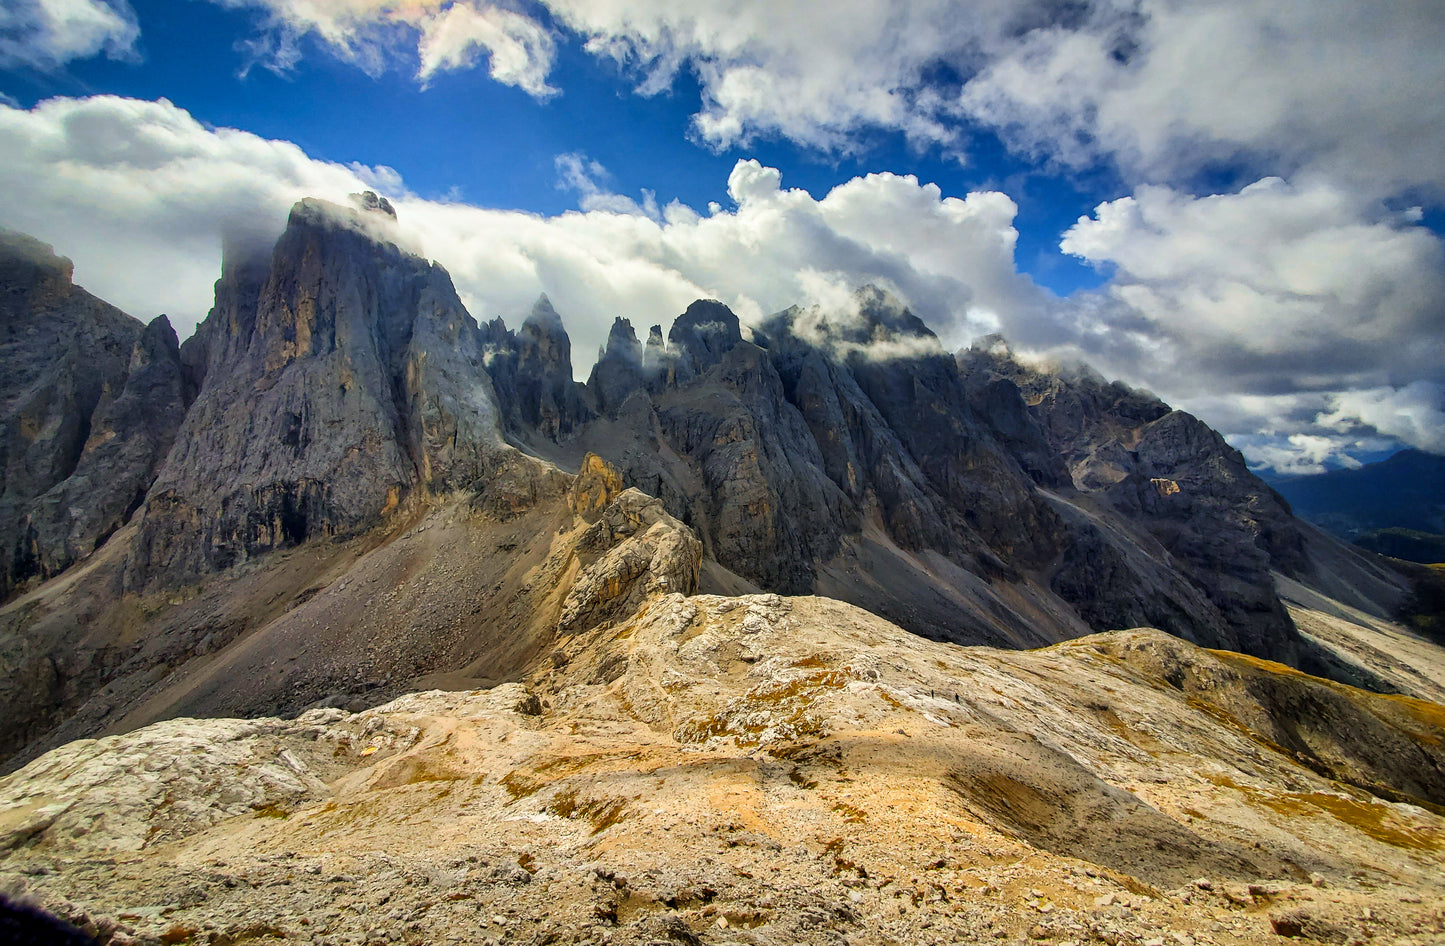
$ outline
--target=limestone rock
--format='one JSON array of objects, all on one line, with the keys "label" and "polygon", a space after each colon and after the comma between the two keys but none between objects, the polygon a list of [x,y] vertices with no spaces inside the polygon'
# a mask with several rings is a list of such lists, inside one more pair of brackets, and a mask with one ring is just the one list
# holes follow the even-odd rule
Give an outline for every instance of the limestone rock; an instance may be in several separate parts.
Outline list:
[{"label": "limestone rock", "polygon": [[631,394],[644,386],[643,351],[630,322],[620,317],[614,321],[606,344],[587,382],[587,390],[594,399],[601,413],[615,416],[621,406]]},{"label": "limestone rock", "polygon": [[594,522],[602,512],[624,489],[623,477],[620,471],[595,454],[588,453],[584,459],[569,495],[569,503],[574,513],[589,522]]},{"label": "limestone rock", "polygon": [[723,304],[715,300],[700,300],[691,304],[684,313],[675,320],[668,336],[668,350],[676,356],[676,379],[678,383],[684,383],[706,371],[741,341],[740,324],[735,314]]},{"label": "limestone rock", "polygon": [[512,334],[499,319],[489,324],[481,339],[487,351],[486,365],[499,399],[507,429],[514,437],[527,438],[537,436],[553,442],[566,438],[591,415],[578,384],[574,383],[570,341],[562,320],[544,293],[538,300],[518,332]]},{"label": "limestone rock", "polygon": [[200,330],[206,365],[202,386],[145,506],[128,580],[135,588],[156,581],[177,583],[316,536],[353,533],[372,525],[418,488],[445,492],[472,484],[503,442],[477,330],[442,268],[404,252],[388,235],[391,217],[380,209],[368,213],[306,199],[293,209],[286,231],[275,245],[261,289],[254,290],[261,267],[254,261],[228,260],[214,308]]},{"label": "limestone rock", "polygon": [[186,407],[184,378],[176,336],[165,316],[160,316],[147,326],[136,343],[120,395],[97,410],[91,420],[89,435],[73,473],[34,502],[20,527],[20,553],[12,571],[16,578],[25,576],[23,565],[42,577],[53,576],[93,550],[131,517],[141,504],[182,423]]},{"label": "limestone rock", "polygon": [[185,408],[175,336],[164,316],[147,327],[72,284],[70,260],[55,256],[49,247],[21,234],[0,231],[0,445],[0,595],[24,578],[51,576],[90,551],[133,513],[165,455]]},{"label": "limestone rock", "polygon": [[[577,550],[581,567],[563,603],[557,629],[564,633],[579,633],[606,621],[626,618],[650,595],[662,593],[692,594],[696,589],[702,554],[701,546],[693,532],[667,514],[659,500],[629,488],[608,503],[580,538]],[[601,469],[591,472],[594,477],[606,476]]]}]

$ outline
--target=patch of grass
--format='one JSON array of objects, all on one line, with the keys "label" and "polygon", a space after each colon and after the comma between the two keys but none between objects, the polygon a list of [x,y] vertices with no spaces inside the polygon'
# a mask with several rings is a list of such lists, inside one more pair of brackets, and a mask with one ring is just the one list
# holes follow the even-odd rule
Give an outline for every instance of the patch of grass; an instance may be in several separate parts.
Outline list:
[{"label": "patch of grass", "polygon": [[842,815],[845,822],[850,823],[862,823],[867,820],[867,816],[864,811],[850,804],[841,801],[836,803],[832,806],[832,810]]},{"label": "patch of grass", "polygon": [[1292,818],[1315,816],[1325,814],[1360,831],[1375,840],[1395,847],[1418,851],[1439,851],[1445,848],[1445,837],[1432,829],[1419,829],[1395,823],[1392,810],[1387,805],[1321,792],[1301,793],[1295,792],[1273,793],[1238,783],[1226,776],[1209,776],[1211,781],[1239,792],[1251,802]]},{"label": "patch of grass", "polygon": [[800,788],[807,790],[811,790],[816,789],[818,784],[816,781],[807,779],[798,769],[795,768],[790,770],[788,774],[791,781]]},{"label": "patch of grass", "polygon": [[590,821],[593,836],[622,821],[626,805],[624,801],[615,799],[607,800],[587,800],[579,802],[576,790],[568,789],[557,793],[545,807],[546,812],[571,820],[581,817]]},{"label": "patch of grass", "polygon": [[546,783],[526,776],[514,770],[501,777],[498,781],[501,786],[508,791],[514,801],[534,794],[542,788]]},{"label": "patch of grass", "polygon": [[256,818],[269,818],[284,819],[289,818],[291,812],[274,803],[270,803],[253,808],[253,816]]},{"label": "patch of grass", "polygon": [[780,702],[798,697],[808,691],[823,688],[843,688],[849,681],[849,675],[836,669],[827,671],[804,674],[789,680],[759,685],[747,694],[750,699],[762,702]]}]

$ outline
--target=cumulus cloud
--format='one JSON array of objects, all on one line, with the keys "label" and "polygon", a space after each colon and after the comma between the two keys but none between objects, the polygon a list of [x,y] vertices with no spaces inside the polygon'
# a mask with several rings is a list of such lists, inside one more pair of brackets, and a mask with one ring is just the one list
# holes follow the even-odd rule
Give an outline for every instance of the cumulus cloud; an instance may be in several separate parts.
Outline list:
[{"label": "cumulus cloud", "polygon": [[1321,423],[1336,430],[1350,432],[1363,428],[1432,452],[1445,453],[1445,384],[1420,380],[1398,388],[1388,387],[1342,392],[1332,397],[1332,410],[1318,418]]},{"label": "cumulus cloud", "polygon": [[[1292,387],[1310,387],[1301,380],[1312,371],[1337,377],[1351,365],[1365,373],[1403,367],[1409,357],[1420,370],[1440,361],[1440,331],[1445,325],[1445,248],[1438,237],[1423,227],[1376,215],[1349,193],[1328,185],[1294,186],[1270,177],[1233,193],[1198,198],[1163,187],[1141,187],[1134,195],[1102,204],[1063,234],[1061,249],[1094,263],[1113,263],[1118,271],[1107,292],[1116,306],[1151,325],[1151,333],[1169,338],[1186,357],[1225,361],[1245,369],[1248,389],[1263,390],[1287,377]],[[1426,342],[1407,353],[1400,352],[1400,338],[1424,337]]]},{"label": "cumulus cloud", "polygon": [[396,31],[420,43],[421,80],[442,69],[467,67],[485,50],[496,79],[544,95],[556,51],[542,17],[584,40],[587,50],[635,75],[640,94],[657,94],[685,69],[699,82],[702,102],[693,122],[697,137],[715,147],[745,146],[760,137],[778,137],[833,153],[859,152],[877,129],[903,134],[914,145],[963,154],[973,127],[995,129],[1016,149],[1067,165],[1110,160],[1136,180],[1180,183],[1209,165],[1248,165],[1284,174],[1319,173],[1384,196],[1415,188],[1445,195],[1445,96],[1445,58],[1437,53],[1445,12],[1435,0],[1408,0],[1367,6],[1351,0],[1279,3],[1274,0],[1220,0],[1204,5],[1165,0],[836,0],[823,14],[812,0],[543,0],[526,7],[474,0],[449,4],[434,0],[215,0],[266,11],[270,25],[263,47],[274,66],[295,62],[298,36],[313,34],[337,53],[375,72],[400,45]]},{"label": "cumulus cloud", "polygon": [[1389,215],[1335,187],[1268,179],[1231,194],[1200,198],[1157,186],[1105,204],[1067,231],[1063,249],[1117,271],[1103,289],[1059,300],[1019,273],[1014,260],[1016,206],[1007,195],[989,190],[953,197],[911,176],[881,173],[857,176],[820,197],[787,187],[778,169],[740,160],[726,181],[731,207],[695,208],[612,192],[607,170],[580,153],[557,157],[558,185],[577,193],[580,210],[550,216],[417,199],[392,169],[316,161],[292,144],[201,124],[171,103],[98,98],[49,100],[28,111],[0,106],[0,191],[9,195],[4,223],[44,239],[77,262],[76,281],[141,318],[168,311],[184,336],[209,307],[223,233],[239,228],[278,234],[291,204],[304,195],[340,199],[365,187],[386,193],[397,206],[403,238],[446,266],[476,318],[504,317],[515,326],[542,290],[549,294],[572,334],[581,376],[619,314],[639,327],[667,323],[696,298],[719,298],[750,322],[797,304],[825,318],[846,318],[851,291],[870,282],[896,293],[953,348],[1000,330],[1022,354],[1086,360],[1107,375],[1149,388],[1219,427],[1255,462],[1303,471],[1396,441],[1441,450],[1440,384],[1445,383],[1445,273],[1441,240],[1404,215]]},{"label": "cumulus cloud", "polygon": [[26,67],[49,71],[62,67],[73,61],[103,55],[113,59],[135,59],[139,31],[134,10],[123,0],[14,0],[0,7],[0,68],[9,69]]},{"label": "cumulus cloud", "polygon": [[965,114],[1001,129],[1013,145],[1072,164],[1107,156],[1132,173],[1159,180],[1186,178],[1211,163],[1252,162],[1287,172],[1323,173],[1380,194],[1420,186],[1444,195],[1445,103],[1427,91],[1445,84],[1445,62],[1436,49],[1445,11],[1431,0],[1363,6],[1350,0],[1280,3],[1269,0],[1221,0],[1203,5],[1171,0],[1093,0],[1073,24],[1051,24],[1022,33],[996,48],[962,93]]},{"label": "cumulus cloud", "polygon": [[[1389,215],[1351,193],[1319,181],[1298,187],[1271,177],[1230,194],[1195,197],[1164,187],[1142,187],[1134,195],[1105,203],[1065,233],[1061,249],[1092,262],[1113,264],[1117,273],[1103,290],[1071,299],[1079,353],[1107,370],[1148,384],[1216,423],[1257,461],[1299,469],[1321,465],[1326,441],[1336,462],[1361,446],[1358,437],[1342,437],[1341,418],[1354,416],[1375,433],[1428,449],[1439,449],[1440,414],[1421,410],[1418,383],[1438,384],[1445,371],[1445,244],[1406,215]],[[1403,388],[1413,392],[1412,422],[1368,408],[1359,391]]]},{"label": "cumulus cloud", "polygon": [[237,130],[208,128],[168,101],[148,102],[102,96],[88,99],[51,99],[28,111],[0,106],[0,191],[7,195],[1,224],[40,237],[77,263],[77,282],[143,320],[165,311],[184,338],[211,306],[211,285],[219,274],[221,233],[241,231],[280,233],[290,205],[303,196],[329,194],[338,199],[381,181],[396,182],[395,172],[314,161],[293,143],[268,140]]},{"label": "cumulus cloud", "polygon": [[339,199],[366,186],[380,189],[394,199],[402,230],[449,270],[474,316],[517,320],[545,290],[566,320],[578,352],[596,350],[616,314],[630,317],[640,326],[667,322],[697,298],[718,297],[753,321],[794,304],[820,303],[823,286],[851,288],[870,282],[892,287],[953,345],[997,326],[1006,313],[1042,313],[1045,296],[1012,264],[1014,204],[1001,193],[974,193],[958,199],[906,175],[874,174],[848,181],[820,199],[782,184],[781,174],[754,161],[739,162],[727,181],[735,207],[701,213],[675,202],[661,209],[645,194],[640,202],[608,191],[606,170],[581,155],[562,155],[557,162],[560,182],[578,191],[585,210],[551,217],[415,199],[391,169],[340,165],[311,159],[296,146],[229,129],[209,129],[171,103],[99,98],[50,100],[29,111],[0,107],[0,189],[11,196],[5,223],[52,243],[77,263],[76,281],[141,318],[168,311],[184,336],[208,308],[219,265],[220,234],[241,226],[279,234],[290,204],[305,195]]},{"label": "cumulus cloud", "polygon": [[374,75],[383,71],[406,50],[416,58],[418,80],[426,86],[439,72],[473,67],[485,57],[492,79],[519,88],[540,99],[559,91],[546,82],[555,58],[555,41],[550,31],[534,18],[497,3],[436,0],[214,0],[232,9],[259,9],[264,15],[262,34],[242,44],[254,63],[283,74],[293,68],[301,56],[301,41],[310,35],[339,57]]}]

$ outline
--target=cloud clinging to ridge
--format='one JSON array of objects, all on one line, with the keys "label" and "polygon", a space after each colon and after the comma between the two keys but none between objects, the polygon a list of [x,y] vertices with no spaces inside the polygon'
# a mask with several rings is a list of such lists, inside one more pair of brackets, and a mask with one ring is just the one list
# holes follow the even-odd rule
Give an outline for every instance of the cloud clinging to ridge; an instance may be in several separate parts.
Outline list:
[{"label": "cloud clinging to ridge", "polygon": [[813,297],[810,286],[877,282],[894,288],[954,344],[996,326],[1002,314],[1028,310],[1043,319],[1042,292],[1012,267],[1014,203],[996,191],[950,197],[910,176],[874,174],[848,181],[820,199],[783,185],[779,173],[754,161],[739,162],[727,184],[737,208],[701,213],[675,202],[660,209],[605,190],[605,171],[579,154],[559,156],[559,170],[572,187],[583,187],[589,210],[549,216],[416,199],[391,169],[347,166],[312,159],[294,145],[231,129],[209,129],[169,102],[146,102],[106,96],[87,99],[52,99],[28,111],[0,106],[0,151],[12,157],[0,170],[0,190],[15,195],[6,223],[44,239],[77,262],[76,281],[142,319],[166,310],[184,336],[210,305],[222,233],[237,226],[279,233],[289,206],[302,196],[342,197],[366,186],[389,192],[408,231],[428,254],[446,266],[476,317],[518,319],[545,290],[568,321],[583,374],[616,314],[645,324],[668,321],[698,297],[719,297],[753,320]]},{"label": "cloud clinging to ridge", "polygon": [[1019,350],[1059,358],[1080,357],[1112,376],[1146,386],[1216,425],[1255,461],[1301,471],[1397,440],[1439,450],[1445,355],[1445,249],[1414,213],[1394,211],[1318,176],[1296,185],[1270,177],[1232,193],[1198,197],[1168,186],[1141,186],[1081,219],[1063,238],[1064,250],[1117,271],[1102,289],[1058,300],[1019,272],[1014,259],[1016,204],[997,190],[951,197],[909,175],[872,173],[845,182],[820,198],[786,186],[779,170],[740,160],[726,183],[732,207],[693,208],[613,193],[606,170],[577,152],[557,156],[559,184],[578,193],[581,211],[549,216],[416,199],[392,169],[316,161],[293,144],[202,124],[173,104],[103,97],[45,101],[29,111],[0,105],[0,191],[12,195],[4,223],[44,238],[77,262],[77,281],[142,318],[166,310],[184,336],[209,306],[223,230],[239,226],[279,232],[290,204],[304,195],[337,198],[367,186],[391,195],[416,242],[447,267],[474,316],[516,319],[546,290],[567,320],[583,375],[616,314],[631,317],[638,329],[667,321],[697,297],[718,297],[752,320],[793,304],[825,303],[867,281],[897,291],[952,347],[986,331],[1003,331]]}]

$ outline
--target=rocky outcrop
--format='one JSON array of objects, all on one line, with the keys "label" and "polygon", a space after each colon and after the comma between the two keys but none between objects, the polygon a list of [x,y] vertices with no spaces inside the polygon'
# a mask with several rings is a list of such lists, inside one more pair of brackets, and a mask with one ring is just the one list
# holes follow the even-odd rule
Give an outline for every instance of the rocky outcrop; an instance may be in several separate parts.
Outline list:
[{"label": "rocky outcrop", "polygon": [[674,322],[668,334],[668,350],[674,358],[674,383],[683,384],[700,375],[716,364],[741,341],[740,323],[735,314],[723,304],[715,300],[700,300],[693,303]]},{"label": "rocky outcrop", "polygon": [[557,628],[564,633],[579,633],[605,622],[628,618],[645,599],[657,594],[677,593],[689,595],[696,591],[703,548],[692,532],[665,512],[661,502],[634,489],[626,489],[601,509],[596,519],[579,538],[576,546],[579,570],[564,601]]},{"label": "rocky outcrop", "polygon": [[16,560],[11,573],[22,578],[28,570],[42,577],[55,575],[99,546],[139,508],[173,442],[186,413],[185,385],[175,332],[163,315],[145,328],[134,349],[125,383],[117,397],[94,413],[84,449],[73,473],[36,500],[21,525]]},{"label": "rocky outcrop", "polygon": [[[1142,528],[1167,551],[1178,577],[1160,576],[1171,590],[1151,597],[1140,595],[1118,578],[1128,570],[1127,556],[1101,534],[1077,537],[1053,580],[1054,589],[1079,602],[1094,621],[1154,624],[1196,641],[1315,668],[1275,591],[1271,571],[1297,576],[1309,571],[1305,537],[1285,502],[1246,467],[1243,457],[1217,433],[1190,414],[1172,410],[1154,396],[1103,379],[1085,367],[1049,372],[1019,364],[998,340],[987,340],[958,356],[976,401],[1009,384],[1027,405],[1028,419],[1012,411],[1005,415],[1021,433],[1006,441],[1025,458],[1037,456],[1041,441],[1067,464],[1074,490],[1100,499],[1124,520]],[[1179,577],[1202,593],[1202,597],[1180,588]]]},{"label": "rocky outcrop", "polygon": [[629,395],[646,385],[643,367],[643,350],[629,321],[619,316],[610,329],[608,339],[587,382],[587,391],[594,400],[600,413],[611,416],[616,415]]},{"label": "rocky outcrop", "polygon": [[308,199],[297,205],[264,270],[257,260],[227,260],[215,307],[199,331],[197,351],[186,359],[202,386],[145,506],[128,580],[131,587],[179,583],[314,536],[349,534],[369,527],[418,489],[442,492],[469,486],[503,443],[477,330],[443,269],[398,247],[393,218],[384,208],[355,210]]},{"label": "rocky outcrop", "polygon": [[0,444],[0,594],[21,580],[54,575],[98,546],[136,510],[164,458],[184,414],[186,400],[175,333],[163,315],[146,326],[73,285],[71,261],[55,256],[48,246],[18,234],[0,233]]},{"label": "rocky outcrop", "polygon": [[487,352],[486,365],[501,405],[506,429],[514,438],[527,439],[538,436],[553,441],[565,439],[591,415],[578,384],[574,383],[570,340],[561,319],[544,293],[538,300],[518,332],[512,333],[499,318],[488,324],[482,334],[482,342]]}]

